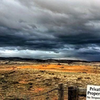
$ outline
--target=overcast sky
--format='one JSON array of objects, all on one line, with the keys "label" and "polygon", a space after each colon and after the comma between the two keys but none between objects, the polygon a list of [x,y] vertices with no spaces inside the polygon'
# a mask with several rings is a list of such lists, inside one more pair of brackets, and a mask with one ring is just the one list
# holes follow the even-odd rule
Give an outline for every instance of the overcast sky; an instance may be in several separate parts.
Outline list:
[{"label": "overcast sky", "polygon": [[36,58],[45,59],[52,58],[57,58],[76,59],[91,60],[100,61],[100,0],[0,0],[0,57],[15,57]]}]

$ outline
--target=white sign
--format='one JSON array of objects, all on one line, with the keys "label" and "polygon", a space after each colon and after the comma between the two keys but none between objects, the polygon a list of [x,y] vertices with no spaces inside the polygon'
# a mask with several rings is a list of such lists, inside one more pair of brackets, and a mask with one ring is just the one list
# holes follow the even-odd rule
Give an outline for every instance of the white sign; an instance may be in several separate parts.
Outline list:
[{"label": "white sign", "polygon": [[91,85],[87,85],[87,91],[86,96],[86,100],[100,100],[100,86]]}]

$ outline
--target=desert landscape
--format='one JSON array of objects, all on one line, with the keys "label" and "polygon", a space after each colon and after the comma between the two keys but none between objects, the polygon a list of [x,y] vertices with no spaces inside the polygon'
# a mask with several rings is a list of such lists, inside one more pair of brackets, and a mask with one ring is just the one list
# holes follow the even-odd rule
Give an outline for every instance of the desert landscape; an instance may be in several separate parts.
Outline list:
[{"label": "desert landscape", "polygon": [[[77,97],[77,100],[86,100],[86,98],[100,100],[100,88],[94,88],[100,86],[100,0],[0,0],[0,100],[69,100],[75,100]],[[87,91],[87,98],[86,93],[87,85],[99,85],[97,86],[90,86]],[[80,90],[85,91],[84,96],[80,96]],[[75,97],[75,99],[72,98]]]},{"label": "desert landscape", "polygon": [[[100,85],[100,0],[0,0],[0,100],[67,100],[71,97],[72,99],[74,94],[75,99],[80,100],[86,100],[86,98],[100,99],[99,94],[100,96],[100,89],[94,89]],[[97,86],[90,86],[87,91],[87,97],[86,96],[86,91],[83,98],[80,93],[80,88],[82,91],[87,89],[87,85],[99,85]]]},{"label": "desert landscape", "polygon": [[[63,61],[63,64],[62,61],[39,61],[22,60],[16,59],[18,60],[6,59],[1,59],[0,62],[0,100],[58,100],[58,91],[56,90],[51,92],[47,94],[45,94],[46,92],[58,87],[58,84],[63,83],[65,91],[64,92],[64,100],[67,100],[68,96],[68,87],[71,86],[76,86],[84,88],[88,87],[86,86],[89,85],[100,85],[100,67],[99,69],[100,63],[98,62],[93,62],[75,61]],[[84,97],[79,97],[79,100],[86,100],[86,98]]]}]

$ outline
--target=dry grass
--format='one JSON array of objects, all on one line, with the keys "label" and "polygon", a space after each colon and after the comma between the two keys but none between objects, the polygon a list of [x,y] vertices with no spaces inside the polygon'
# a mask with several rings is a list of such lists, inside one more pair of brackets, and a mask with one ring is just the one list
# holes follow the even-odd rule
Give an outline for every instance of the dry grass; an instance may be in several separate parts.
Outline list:
[{"label": "dry grass", "polygon": [[[62,83],[66,84],[66,85],[65,89],[67,90],[68,86],[73,85],[80,87],[82,87],[86,88],[87,85],[90,84],[100,85],[100,78],[99,69],[98,69],[98,74],[94,74],[97,73],[97,71],[95,65],[90,65],[80,64],[82,65],[75,64],[71,65],[65,64],[59,64],[61,65],[55,64],[18,64],[2,64],[4,65],[0,65],[0,98],[3,98],[1,100],[46,100],[46,98],[49,95],[50,99],[51,100],[57,100],[57,91],[55,91],[49,94],[47,96],[46,95],[38,97],[34,97],[34,95],[40,94],[52,89],[53,88],[58,87],[56,86],[60,83]],[[67,98],[66,93],[67,95],[67,91],[65,93],[65,98]],[[83,98],[79,99],[82,100],[82,99]],[[84,97],[83,100],[85,100]]]}]

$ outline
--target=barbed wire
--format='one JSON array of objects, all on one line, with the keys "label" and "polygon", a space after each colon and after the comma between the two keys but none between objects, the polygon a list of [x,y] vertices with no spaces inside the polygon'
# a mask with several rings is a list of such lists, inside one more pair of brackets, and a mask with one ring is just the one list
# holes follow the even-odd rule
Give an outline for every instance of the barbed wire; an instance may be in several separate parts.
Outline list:
[{"label": "barbed wire", "polygon": [[55,90],[58,90],[58,88],[55,88],[51,90],[44,93],[42,93],[38,95],[34,95],[34,97],[39,96],[45,95]]},{"label": "barbed wire", "polygon": [[[46,94],[53,92],[51,91],[59,90],[59,88],[55,88],[53,89],[52,89],[46,92],[36,95],[33,96],[35,97],[44,95],[48,95]],[[62,90],[64,91],[73,90],[75,89],[67,89],[69,88]],[[85,90],[81,88],[80,88],[80,90]],[[65,84],[65,86],[66,86],[66,85]]]}]

